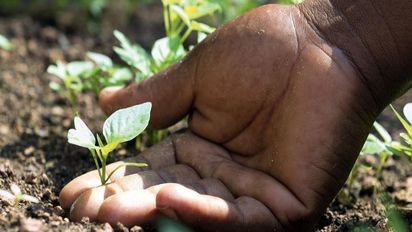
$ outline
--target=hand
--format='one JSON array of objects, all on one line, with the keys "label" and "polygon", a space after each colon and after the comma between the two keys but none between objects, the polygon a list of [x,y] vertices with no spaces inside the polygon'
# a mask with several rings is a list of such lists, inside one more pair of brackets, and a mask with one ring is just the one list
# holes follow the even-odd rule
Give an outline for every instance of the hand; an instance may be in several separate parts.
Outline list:
[{"label": "hand", "polygon": [[[190,114],[188,131],[173,135],[137,156],[134,161],[149,163],[149,169],[126,168],[113,175],[111,184],[98,187],[100,182],[96,171],[87,173],[75,179],[65,186],[60,197],[62,207],[71,209],[71,219],[80,220],[83,215],[95,220],[113,223],[121,222],[127,226],[149,222],[161,214],[175,218],[199,230],[218,231],[306,231],[314,226],[319,217],[344,183],[378,110],[372,108],[373,97],[348,59],[339,49],[321,38],[311,27],[295,6],[268,5],[254,10],[220,28],[197,47],[181,62],[147,80],[118,91],[103,91],[100,98],[101,107],[108,113],[124,107],[148,101],[153,103],[151,126],[155,128],[166,128]],[[110,165],[111,170],[122,162]]]}]

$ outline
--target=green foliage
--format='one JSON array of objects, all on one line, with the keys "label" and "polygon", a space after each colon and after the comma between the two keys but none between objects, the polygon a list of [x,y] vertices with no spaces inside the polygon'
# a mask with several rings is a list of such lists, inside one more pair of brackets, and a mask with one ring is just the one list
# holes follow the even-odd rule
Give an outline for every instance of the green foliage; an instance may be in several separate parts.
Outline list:
[{"label": "green foliage", "polygon": [[[114,64],[112,60],[106,55],[90,52],[87,53],[88,60],[84,61],[76,61],[65,64],[59,61],[57,64],[49,66],[47,72],[61,78],[60,83],[56,82],[51,82],[50,87],[55,90],[61,92],[65,91],[65,95],[72,106],[74,112],[77,112],[77,94],[81,92],[94,91],[97,95],[104,87],[115,86],[124,86],[129,80],[141,81],[157,73],[182,59],[188,52],[184,45],[189,36],[193,33],[196,33],[199,42],[216,29],[199,21],[200,18],[210,15],[220,11],[220,6],[207,0],[163,0],[163,14],[166,37],[158,39],[154,44],[150,52],[146,51],[143,47],[138,44],[131,42],[124,34],[119,31],[115,30],[113,34],[119,43],[119,46],[114,46],[113,50],[125,64]],[[165,133],[158,131],[148,130],[149,138],[148,145],[153,144],[161,139]]]},{"label": "green foliage", "polygon": [[112,86],[123,86],[135,76],[135,80],[140,81],[159,72],[163,69],[178,61],[184,57],[188,51],[183,45],[192,32],[198,33],[198,38],[204,38],[206,33],[212,32],[215,29],[198,21],[199,18],[218,12],[220,8],[217,4],[211,3],[205,0],[185,0],[179,1],[165,0],[163,1],[166,37],[160,39],[155,42],[150,53],[138,44],[131,43],[124,34],[118,31],[114,31],[114,35],[121,45],[113,48],[115,52],[128,66],[114,64],[110,58],[102,54],[90,52],[87,55],[89,61],[76,61],[65,64],[62,61],[48,67],[48,72],[60,78],[63,82],[64,88],[58,82],[51,82],[50,87],[55,90],[62,91],[65,89],[67,98],[74,108],[76,108],[76,95],[81,92],[90,91],[94,91],[97,95],[102,88]]},{"label": "green foliage", "polygon": [[403,110],[405,116],[407,120],[405,120],[391,105],[391,107],[399,121],[400,121],[406,131],[406,133],[401,133],[400,135],[406,145],[398,144],[396,146],[392,146],[393,152],[406,155],[410,158],[412,158],[412,107],[412,103],[407,103],[409,104],[406,104]]},{"label": "green foliage", "polygon": [[365,143],[361,151],[361,155],[364,154],[378,154],[380,158],[380,162],[376,172],[380,177],[382,170],[383,166],[387,160],[389,156],[396,154],[398,155],[400,153],[394,151],[393,147],[399,146],[400,143],[392,140],[392,138],[386,129],[380,124],[378,122],[374,122],[373,126],[376,132],[378,133],[379,137],[373,134],[369,134]]},{"label": "green foliage", "polygon": [[383,126],[376,122],[374,124],[374,128],[379,133],[380,138],[370,133],[362,149],[361,154],[378,154],[380,157],[380,164],[377,171],[378,175],[380,175],[383,166],[387,159],[391,155],[396,155],[401,157],[405,157],[407,161],[411,164],[412,152],[412,124],[411,126],[412,118],[412,102],[404,106],[404,114],[407,119],[406,121],[392,106],[390,106],[396,116],[403,126],[407,133],[401,133],[400,136],[403,140],[403,144],[397,141],[393,141],[390,135]]},{"label": "green foliage", "polygon": [[[97,169],[102,185],[106,184],[110,179],[111,176],[120,168],[126,166],[136,166],[141,167],[147,165],[140,163],[125,163],[113,170],[110,174],[106,175],[106,165],[109,153],[111,152],[121,143],[129,141],[141,134],[148,125],[150,117],[151,103],[142,103],[144,104],[137,105],[119,110],[115,112],[104,122],[103,129],[103,134],[106,144],[101,139],[97,133],[95,137],[88,127],[77,115],[74,120],[75,128],[68,131],[68,142],[85,148],[89,149]],[[98,145],[96,145],[96,137],[97,141]]]},{"label": "green foliage", "polygon": [[[47,70],[47,72],[61,79],[60,83],[52,81],[49,87],[56,91],[61,92],[65,91],[68,100],[72,106],[74,112],[77,112],[77,94],[81,92],[92,91],[97,94],[99,94],[100,90],[105,87],[116,86],[124,86],[126,82],[132,79],[132,74],[129,69],[118,65],[114,65],[110,58],[102,54],[92,52],[88,52],[86,56],[90,59],[86,61],[75,61],[65,64],[59,60],[55,65],[50,65]],[[63,81],[63,87],[61,83]]]},{"label": "green foliage", "polygon": [[0,49],[6,50],[7,51],[11,51],[13,48],[13,46],[11,42],[4,36],[0,34]]}]

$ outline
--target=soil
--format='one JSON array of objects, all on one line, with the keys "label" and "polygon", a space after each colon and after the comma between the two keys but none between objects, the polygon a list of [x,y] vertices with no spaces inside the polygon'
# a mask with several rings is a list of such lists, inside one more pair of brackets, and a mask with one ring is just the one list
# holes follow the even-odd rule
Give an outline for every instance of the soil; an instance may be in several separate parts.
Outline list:
[{"label": "soil", "polygon": [[[68,145],[66,137],[67,130],[72,126],[72,110],[63,97],[49,88],[48,83],[55,78],[46,74],[45,70],[49,64],[60,59],[71,61],[82,59],[86,51],[90,50],[111,53],[112,39],[64,33],[55,28],[43,25],[28,18],[20,18],[0,19],[0,33],[11,39],[16,48],[11,52],[0,51],[0,189],[8,189],[13,182],[21,188],[23,193],[27,193],[40,199],[40,204],[21,202],[15,206],[4,200],[0,200],[0,231],[129,231],[154,230],[136,226],[130,229],[121,225],[113,226],[90,222],[86,219],[80,222],[70,222],[68,215],[59,205],[58,198],[59,192],[65,183],[77,176],[94,168],[88,154],[84,150]],[[377,193],[386,193],[391,201],[399,210],[408,225],[412,225],[412,170],[405,162],[396,157],[391,157],[383,168],[382,177],[378,179],[374,168],[360,168],[351,187],[345,186],[340,196],[333,201],[319,222],[316,231],[351,231],[360,226],[373,228],[378,231],[390,231],[387,216]],[[81,114],[92,130],[97,131],[104,120],[104,114],[100,111],[94,95],[82,94],[79,97]],[[382,123],[395,135],[399,132],[400,126],[390,111],[385,111],[380,118]],[[115,158],[120,159],[137,153],[132,146],[117,148]],[[379,158],[372,155],[360,156],[360,162],[373,167],[378,166]],[[408,94],[395,103],[399,110],[412,96]]]}]

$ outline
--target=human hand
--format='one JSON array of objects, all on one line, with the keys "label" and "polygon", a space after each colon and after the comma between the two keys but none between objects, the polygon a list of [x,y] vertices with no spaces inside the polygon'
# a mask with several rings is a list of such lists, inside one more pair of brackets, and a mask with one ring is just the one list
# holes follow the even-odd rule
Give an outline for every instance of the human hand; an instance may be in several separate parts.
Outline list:
[{"label": "human hand", "polygon": [[[124,107],[148,101],[153,103],[151,126],[155,128],[166,128],[190,114],[188,131],[172,135],[164,141],[145,151],[132,161],[149,163],[149,169],[123,168],[114,175],[110,184],[101,187],[96,171],[87,173],[75,179],[65,186],[60,195],[60,201],[63,208],[71,208],[71,219],[78,220],[85,216],[95,220],[113,223],[120,222],[128,226],[149,222],[161,214],[175,218],[199,230],[218,231],[272,231],[276,230],[303,231],[313,228],[316,221],[344,183],[378,110],[373,108],[373,97],[346,56],[337,48],[321,38],[306,21],[296,6],[268,5],[254,10],[223,26],[192,51],[185,60],[138,84],[133,84],[120,91],[103,91],[100,98],[101,107],[107,114]],[[107,168],[112,169],[122,162],[117,162]]]}]

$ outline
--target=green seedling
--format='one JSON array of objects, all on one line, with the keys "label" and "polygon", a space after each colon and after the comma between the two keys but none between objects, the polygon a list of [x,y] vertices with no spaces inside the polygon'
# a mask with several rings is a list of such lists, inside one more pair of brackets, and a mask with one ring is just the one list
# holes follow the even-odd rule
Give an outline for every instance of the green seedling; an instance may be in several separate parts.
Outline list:
[{"label": "green seedling", "polygon": [[0,49],[6,50],[7,51],[11,51],[13,48],[13,46],[11,42],[4,36],[0,34]]},{"label": "green seedling", "polygon": [[8,201],[13,202],[14,205],[16,205],[20,202],[23,201],[35,203],[39,203],[40,201],[36,197],[22,193],[21,190],[16,184],[12,183],[10,186],[10,191],[0,189],[0,198],[3,198]]},{"label": "green seedling", "polygon": [[[143,167],[148,165],[141,163],[125,163],[119,166],[109,173],[107,174],[106,166],[109,153],[111,152],[121,143],[129,141],[136,137],[145,130],[149,122],[151,107],[151,103],[150,102],[118,110],[108,117],[103,126],[103,134],[106,143],[103,142],[97,133],[95,137],[88,127],[77,115],[74,120],[74,124],[75,128],[68,131],[68,142],[72,144],[80,146],[89,149],[98,172],[102,185],[105,185],[109,181],[111,176],[119,169],[126,166],[132,166]],[[96,137],[97,141],[98,145],[96,145]]]},{"label": "green seedling", "polygon": [[[67,98],[72,107],[73,112],[77,112],[77,95],[82,92],[92,91],[97,95],[104,87],[115,86],[123,86],[133,79],[139,82],[157,73],[182,59],[193,46],[184,46],[190,35],[196,33],[198,43],[204,39],[207,35],[216,29],[200,21],[200,19],[206,16],[210,16],[217,12],[221,11],[219,4],[214,3],[210,0],[163,0],[163,14],[166,36],[156,41],[153,45],[150,51],[146,51],[143,47],[138,44],[132,42],[123,34],[119,31],[115,30],[114,35],[119,42],[119,46],[113,47],[114,52],[118,55],[125,64],[116,64],[106,55],[91,52],[87,53],[87,61],[76,61],[65,64],[62,62],[49,66],[47,70],[50,73],[60,78],[60,81],[50,83],[50,87],[57,91],[64,91]],[[164,137],[167,131],[150,130],[146,131],[147,137],[144,144],[142,140],[136,140],[136,147],[141,149],[142,145],[149,145],[154,144]]]},{"label": "green seedling", "polygon": [[369,134],[365,143],[361,151],[361,155],[366,154],[378,154],[380,158],[379,167],[378,165],[377,172],[380,177],[382,169],[389,156],[396,154],[399,154],[392,148],[395,147],[400,146],[400,142],[394,141],[389,133],[382,125],[377,122],[374,122],[373,126],[376,131],[379,135],[379,138],[373,134]]},{"label": "green seedling", "polygon": [[219,5],[205,0],[163,0],[163,14],[166,37],[156,40],[149,54],[145,49],[138,44],[133,44],[127,39],[125,35],[118,31],[114,31],[114,35],[120,43],[119,47],[113,47],[114,50],[124,62],[136,70],[136,80],[140,81],[157,73],[180,60],[187,54],[184,44],[192,32],[197,32],[198,42],[202,41],[208,34],[213,32],[216,29],[204,23],[199,22],[199,19],[217,12],[221,9]]},{"label": "green seedling", "polygon": [[403,109],[404,116],[406,117],[406,121],[394,108],[391,104],[391,109],[392,109],[396,116],[403,126],[406,131],[406,133],[401,133],[400,136],[403,140],[406,145],[400,144],[395,145],[397,146],[392,146],[393,153],[394,152],[398,154],[404,154],[408,156],[408,160],[411,165],[411,163],[410,159],[412,158],[412,107],[412,103],[407,103]]},{"label": "green seedling", "polygon": [[[89,60],[85,61],[75,61],[65,64],[59,60],[55,65],[50,65],[47,70],[47,72],[60,78],[60,83],[53,81],[49,84],[52,89],[58,92],[65,91],[67,99],[72,106],[75,113],[77,110],[77,94],[81,92],[93,91],[97,96],[103,88],[113,86],[124,86],[126,82],[132,79],[132,72],[127,68],[114,65],[110,57],[98,53],[88,52],[87,56]],[[62,86],[61,81],[63,83],[64,89]]]}]

